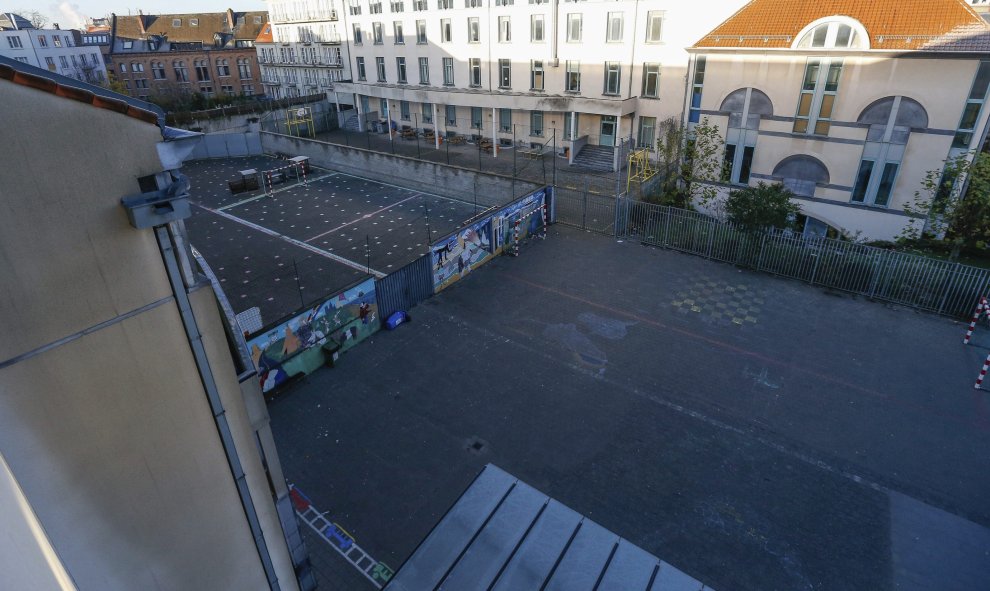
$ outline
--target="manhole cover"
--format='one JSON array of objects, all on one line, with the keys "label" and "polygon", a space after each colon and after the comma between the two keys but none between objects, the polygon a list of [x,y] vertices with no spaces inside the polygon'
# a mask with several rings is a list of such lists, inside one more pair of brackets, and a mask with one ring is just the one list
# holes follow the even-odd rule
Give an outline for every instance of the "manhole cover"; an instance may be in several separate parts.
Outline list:
[{"label": "manhole cover", "polygon": [[476,454],[480,454],[485,450],[487,446],[487,442],[477,437],[474,437],[468,440],[467,440],[465,448],[470,452]]}]

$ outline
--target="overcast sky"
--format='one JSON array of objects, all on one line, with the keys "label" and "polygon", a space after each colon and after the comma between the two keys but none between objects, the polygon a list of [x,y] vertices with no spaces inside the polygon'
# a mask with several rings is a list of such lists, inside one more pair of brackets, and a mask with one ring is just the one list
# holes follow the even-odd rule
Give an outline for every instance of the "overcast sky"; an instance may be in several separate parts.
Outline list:
[{"label": "overcast sky", "polygon": [[238,0],[237,4],[229,0],[143,0],[131,0],[135,5],[128,5],[126,0],[84,0],[56,2],[41,0],[8,0],[9,4],[1,10],[6,11],[27,13],[34,9],[49,17],[52,23],[57,23],[63,28],[80,28],[85,22],[87,16],[96,18],[115,13],[119,15],[137,14],[139,9],[147,14],[166,14],[204,12],[222,12],[229,8],[238,11],[263,11],[268,9],[264,0]]}]

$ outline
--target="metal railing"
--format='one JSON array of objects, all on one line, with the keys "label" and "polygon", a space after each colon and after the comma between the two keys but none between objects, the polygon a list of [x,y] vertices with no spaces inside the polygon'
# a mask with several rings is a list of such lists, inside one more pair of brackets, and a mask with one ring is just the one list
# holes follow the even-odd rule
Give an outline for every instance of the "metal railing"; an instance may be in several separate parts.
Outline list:
[{"label": "metal railing", "polygon": [[675,250],[807,282],[811,284],[866,296],[870,298],[954,317],[967,317],[990,284],[990,270],[932,258],[889,250],[846,241],[779,231],[765,232],[748,232],[700,213],[621,198],[617,199],[595,195],[590,192],[563,191],[557,188],[556,221],[621,238],[638,239],[641,243]]}]

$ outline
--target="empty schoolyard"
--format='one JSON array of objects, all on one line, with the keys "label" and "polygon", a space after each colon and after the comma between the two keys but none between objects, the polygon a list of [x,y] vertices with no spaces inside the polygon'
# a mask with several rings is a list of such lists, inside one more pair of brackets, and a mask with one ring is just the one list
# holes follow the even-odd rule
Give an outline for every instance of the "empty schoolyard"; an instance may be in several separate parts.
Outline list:
[{"label": "empty schoolyard", "polygon": [[340,359],[336,368],[320,370],[287,389],[269,407],[285,474],[376,558],[398,568],[486,462],[492,462],[718,590],[871,589],[977,589],[990,580],[990,459],[990,394],[972,388],[990,343],[990,332],[984,325],[970,346],[961,345],[964,324],[684,255],[617,241],[557,226],[546,240],[527,245],[518,259],[503,257],[411,311],[413,323],[376,335]]}]

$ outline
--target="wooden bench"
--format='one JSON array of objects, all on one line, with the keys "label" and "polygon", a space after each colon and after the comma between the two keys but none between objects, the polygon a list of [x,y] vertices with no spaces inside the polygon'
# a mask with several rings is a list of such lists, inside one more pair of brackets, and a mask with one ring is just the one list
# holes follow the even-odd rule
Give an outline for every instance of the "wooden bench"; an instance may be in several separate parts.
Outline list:
[{"label": "wooden bench", "polygon": [[520,152],[528,158],[533,159],[540,159],[544,153],[542,149],[536,149],[532,150],[520,150]]}]

